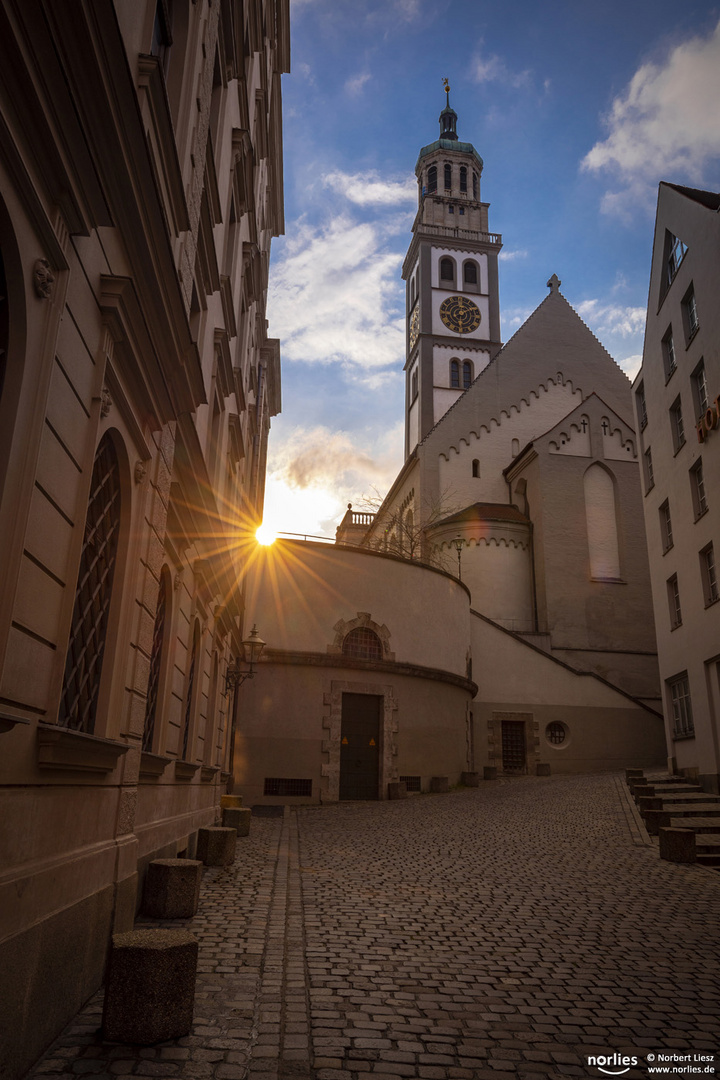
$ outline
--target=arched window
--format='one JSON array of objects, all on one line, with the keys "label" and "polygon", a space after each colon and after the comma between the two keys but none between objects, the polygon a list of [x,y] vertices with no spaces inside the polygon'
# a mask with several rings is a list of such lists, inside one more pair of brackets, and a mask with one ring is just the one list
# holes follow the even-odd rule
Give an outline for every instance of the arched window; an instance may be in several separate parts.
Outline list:
[{"label": "arched window", "polygon": [[463,266],[463,275],[465,283],[476,285],[478,281],[477,266],[473,261],[466,261]]},{"label": "arched window", "polygon": [[584,490],[591,579],[619,580],[620,576],[620,568],[614,484],[611,476],[601,464],[593,464],[584,474]]},{"label": "arched window", "polygon": [[437,166],[431,166],[428,171],[428,192],[433,193],[437,191]]},{"label": "arched window", "polygon": [[91,479],[89,500],[59,712],[59,724],[91,735],[94,731],[113,579],[117,555],[121,507],[120,472],[117,454],[110,435],[106,433],[98,446]]},{"label": "arched window", "polygon": [[440,264],[440,277],[441,281],[447,281],[454,282],[455,272],[454,261],[450,258],[446,257],[441,259]]},{"label": "arched window", "polygon": [[450,361],[450,384],[451,388],[460,388],[460,373],[459,362],[456,358]]},{"label": "arched window", "polygon": [[467,168],[464,166],[460,166],[460,193],[467,193]]},{"label": "arched window", "polygon": [[2,397],[2,393],[4,381],[8,344],[8,332],[9,328],[7,287],[6,282],[4,264],[2,257],[2,253],[0,250],[0,398]]},{"label": "arched window", "polygon": [[187,760],[188,751],[192,721],[192,716],[194,701],[194,691],[197,673],[199,637],[199,625],[196,619],[193,635],[193,641],[187,678],[187,687],[186,692],[181,756],[183,760]]},{"label": "arched window", "polygon": [[473,478],[480,478],[480,464],[479,459],[474,459],[472,462],[472,474]]},{"label": "arched window", "polygon": [[444,186],[446,190],[450,190],[452,185],[452,172],[451,165],[447,162],[444,166]]},{"label": "arched window", "polygon": [[470,361],[467,360],[463,362],[463,388],[467,390],[470,386],[472,381],[472,365]]},{"label": "arched window", "polygon": [[155,618],[149,675],[142,749],[146,752],[152,752],[154,742],[155,724],[165,631],[166,613],[168,597],[167,577],[168,573],[167,567],[163,567],[161,574]]},{"label": "arched window", "polygon": [[472,179],[473,193],[473,199],[477,200],[478,196],[478,179],[477,172],[473,171]]},{"label": "arched window", "polygon": [[367,627],[356,627],[347,634],[342,643],[342,654],[350,657],[369,660],[381,660],[383,656],[382,644],[377,634]]}]

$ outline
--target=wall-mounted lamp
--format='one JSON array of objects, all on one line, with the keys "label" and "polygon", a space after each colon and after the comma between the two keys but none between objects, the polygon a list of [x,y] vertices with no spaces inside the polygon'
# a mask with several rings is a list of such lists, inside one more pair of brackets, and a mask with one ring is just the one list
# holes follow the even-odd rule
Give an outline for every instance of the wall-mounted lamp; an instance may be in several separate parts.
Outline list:
[{"label": "wall-mounted lamp", "polygon": [[458,535],[450,542],[456,547],[458,562],[458,576],[459,580],[462,580],[461,573],[461,552],[465,542],[463,538]]},{"label": "wall-mounted lamp", "polygon": [[265,646],[265,641],[260,638],[257,626],[253,625],[248,637],[242,640],[245,661],[249,663],[249,668],[243,669],[240,665],[240,658],[236,659],[234,663],[228,665],[225,675],[225,686],[224,693],[226,697],[231,690],[242,684],[246,679],[254,677],[256,665]]}]

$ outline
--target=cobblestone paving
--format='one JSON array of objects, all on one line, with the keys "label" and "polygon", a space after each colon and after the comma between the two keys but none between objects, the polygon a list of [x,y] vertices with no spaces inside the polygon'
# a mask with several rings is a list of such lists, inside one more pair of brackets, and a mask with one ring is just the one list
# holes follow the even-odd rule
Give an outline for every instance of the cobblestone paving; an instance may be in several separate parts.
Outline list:
[{"label": "cobblestone paving", "polygon": [[104,1043],[98,1033],[101,999],[98,994],[30,1075],[38,1080],[49,1073],[69,1079],[85,1073],[114,1078],[148,1075],[219,1080],[392,1080],[406,1076],[436,1080],[530,1080],[603,1074],[586,1064],[586,1055],[622,1053],[641,1059],[625,1076],[646,1078],[645,1054],[720,1051],[720,873],[661,861],[613,775],[566,778],[531,778],[485,783],[481,788],[391,802],[300,808],[281,821],[257,818],[232,870],[206,870],[199,916],[184,923],[200,938],[201,968],[192,1036],[160,1047],[138,1049]]}]

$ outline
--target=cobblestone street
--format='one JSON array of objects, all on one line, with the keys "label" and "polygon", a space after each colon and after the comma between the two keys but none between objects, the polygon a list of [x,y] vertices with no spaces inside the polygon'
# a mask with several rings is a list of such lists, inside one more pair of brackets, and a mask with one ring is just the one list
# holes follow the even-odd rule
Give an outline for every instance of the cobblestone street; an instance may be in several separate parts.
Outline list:
[{"label": "cobblestone street", "polygon": [[603,1075],[586,1064],[587,1055],[623,1052],[641,1059],[625,1076],[646,1076],[646,1053],[720,1051],[720,872],[663,862],[641,828],[618,775],[530,778],[484,783],[478,788],[393,802],[351,803],[286,811],[284,818],[256,817],[231,869],[206,869],[197,917],[164,925],[187,926],[201,941],[193,1035],[159,1047],[135,1048],[103,1042],[99,1033],[103,995],[97,994],[30,1074],[34,1078],[157,1076],[219,1080],[389,1080],[393,1078],[531,1078]]}]

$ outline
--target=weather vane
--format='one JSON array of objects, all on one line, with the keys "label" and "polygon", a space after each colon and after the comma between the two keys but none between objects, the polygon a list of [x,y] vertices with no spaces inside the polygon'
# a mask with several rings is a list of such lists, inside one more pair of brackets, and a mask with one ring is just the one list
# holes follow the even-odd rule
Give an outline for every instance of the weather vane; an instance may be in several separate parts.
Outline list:
[{"label": "weather vane", "polygon": [[448,105],[449,103],[449,95],[450,89],[448,77],[444,77],[442,80],[447,97]]}]

